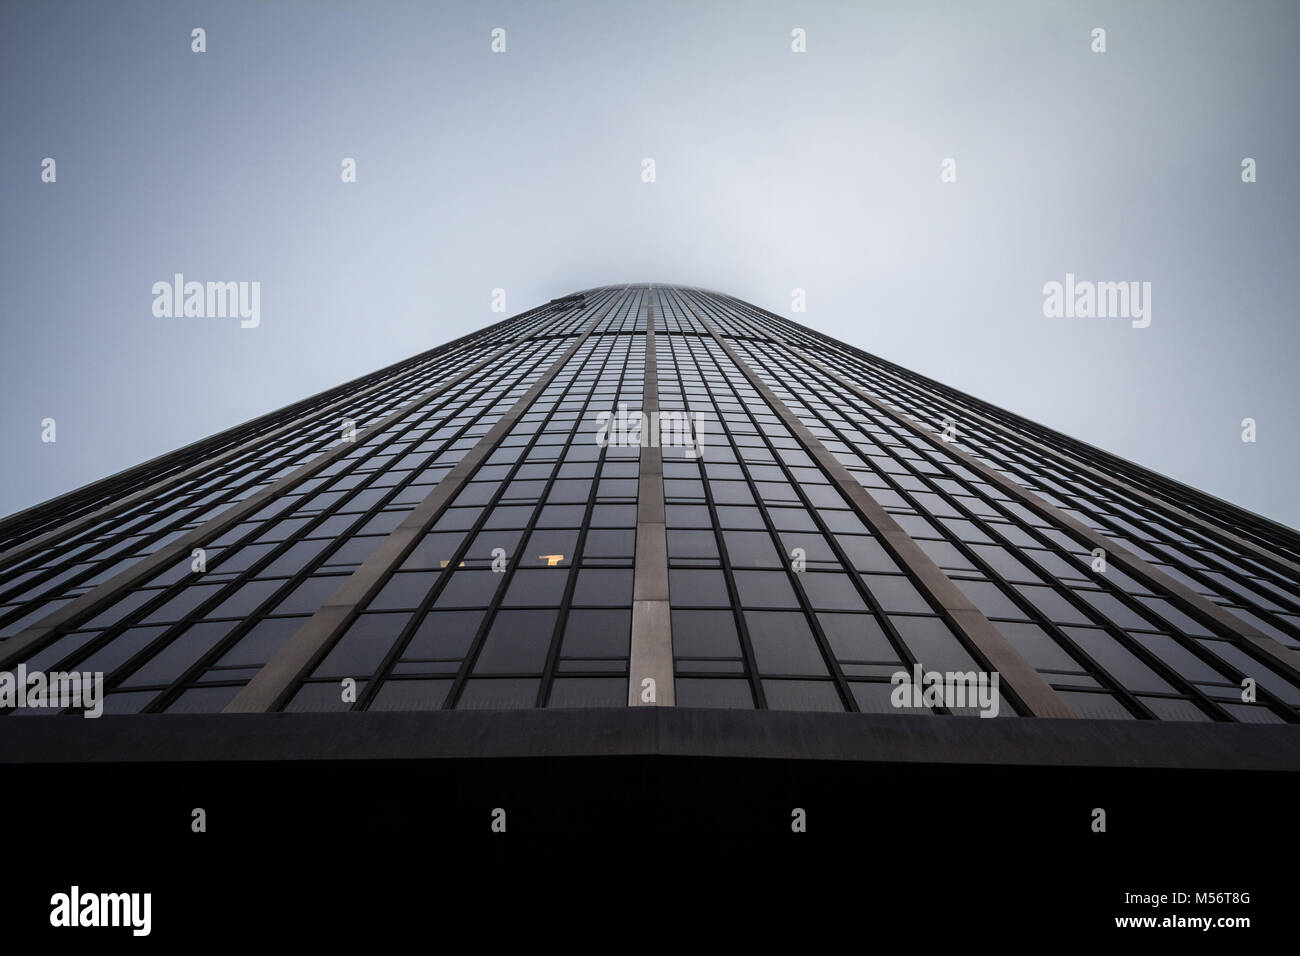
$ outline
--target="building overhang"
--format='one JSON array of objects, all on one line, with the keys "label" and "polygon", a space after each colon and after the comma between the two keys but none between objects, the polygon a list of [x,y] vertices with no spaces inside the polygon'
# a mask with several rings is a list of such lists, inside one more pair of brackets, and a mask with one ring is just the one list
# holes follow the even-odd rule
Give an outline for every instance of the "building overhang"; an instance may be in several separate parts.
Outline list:
[{"label": "building overhang", "polygon": [[268,761],[460,760],[511,758],[666,757],[766,759],[857,763],[1274,771],[1300,771],[1300,731],[1289,725],[1011,718],[945,717],[646,707],[641,708],[407,712],[109,715],[95,719],[30,717],[6,721],[0,736],[0,764],[193,763]]}]

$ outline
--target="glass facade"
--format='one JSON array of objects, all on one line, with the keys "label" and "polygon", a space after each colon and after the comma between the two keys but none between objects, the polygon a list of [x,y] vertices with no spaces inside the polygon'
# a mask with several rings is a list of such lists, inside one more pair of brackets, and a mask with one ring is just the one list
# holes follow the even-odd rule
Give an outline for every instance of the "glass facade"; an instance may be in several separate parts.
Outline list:
[{"label": "glass facade", "polygon": [[1297,723],[1300,712],[1300,535],[733,298],[692,288],[639,285],[589,289],[0,522],[0,669],[103,672],[107,713],[564,708],[610,708],[637,705],[946,716],[980,712],[949,700],[900,708],[894,694],[900,672],[1000,673],[1003,717]]}]

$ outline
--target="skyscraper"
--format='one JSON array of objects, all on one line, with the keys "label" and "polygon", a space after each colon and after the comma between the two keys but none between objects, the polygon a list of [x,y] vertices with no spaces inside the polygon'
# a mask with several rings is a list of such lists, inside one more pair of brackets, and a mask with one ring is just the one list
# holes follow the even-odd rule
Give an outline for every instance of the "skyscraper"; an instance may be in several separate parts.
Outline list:
[{"label": "skyscraper", "polygon": [[[0,671],[103,673],[105,714],[669,708],[869,713],[900,720],[978,714],[988,717],[1271,724],[1300,722],[1300,539],[1296,532],[726,295],[675,286],[623,285],[581,291],[10,517],[0,527]],[[9,715],[56,710],[8,706]]]}]

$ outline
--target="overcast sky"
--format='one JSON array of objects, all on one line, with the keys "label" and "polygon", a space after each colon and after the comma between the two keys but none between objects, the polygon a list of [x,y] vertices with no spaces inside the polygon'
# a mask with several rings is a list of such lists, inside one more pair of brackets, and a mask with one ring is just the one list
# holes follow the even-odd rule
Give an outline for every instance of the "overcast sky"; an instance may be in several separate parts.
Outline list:
[{"label": "overcast sky", "polygon": [[[3,311],[0,514],[12,512],[491,323],[491,290],[504,287],[510,315],[579,288],[628,281],[679,282],[728,292],[1294,527],[1300,524],[1294,476],[1300,432],[1296,398],[1300,121],[1300,3],[707,3],[372,3],[6,3],[0,7],[0,307]],[[1081,280],[1151,282],[1151,325],[1136,329],[1127,318],[1045,318],[1043,286],[1071,272]],[[242,329],[237,319],[155,317],[153,285],[180,272],[189,280],[260,282],[260,326]],[[57,421],[57,442],[41,442],[41,420]],[[794,288],[806,289],[807,313],[791,313]],[[343,158],[356,159],[357,182],[341,182]],[[1258,182],[1242,183],[1243,158],[1255,159]],[[1240,440],[1246,417],[1257,421],[1257,442]],[[206,30],[206,53],[192,52],[194,27]],[[806,31],[806,53],[791,51],[794,29]],[[56,182],[41,181],[44,158],[55,159]],[[946,158],[955,159],[956,183],[940,180]],[[655,183],[641,181],[644,158],[655,160]],[[505,29],[505,53],[490,50],[496,27]],[[1092,52],[1096,27],[1105,29],[1106,52]]]}]

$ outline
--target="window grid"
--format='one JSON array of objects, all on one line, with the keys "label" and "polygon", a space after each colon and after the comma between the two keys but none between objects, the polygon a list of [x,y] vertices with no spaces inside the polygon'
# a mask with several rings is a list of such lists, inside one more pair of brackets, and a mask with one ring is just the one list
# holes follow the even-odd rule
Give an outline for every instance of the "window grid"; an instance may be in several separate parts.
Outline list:
[{"label": "window grid", "polygon": [[[439,681],[446,686],[429,689],[432,694],[446,694],[432,704],[448,709],[457,706],[469,681],[479,681],[538,681],[530,705],[544,707],[557,675],[559,649],[578,576],[589,564],[583,550],[609,449],[603,449],[592,464],[591,485],[577,532],[573,557],[558,565],[566,570],[565,589],[555,606],[512,605],[510,610],[557,610],[540,676],[513,672],[482,674],[473,670],[518,572],[534,570],[523,565],[529,557],[520,550],[517,561],[511,556],[486,602],[471,639],[454,672],[441,674],[408,670],[400,677],[395,676],[407,649],[428,617],[451,609],[438,607],[441,597],[464,571],[474,571],[470,552],[495,516],[503,512],[505,495],[522,470],[539,459],[532,454],[544,436],[561,436],[561,456],[554,461],[543,489],[532,500],[529,516],[516,529],[519,548],[530,542],[540,529],[538,520],[558,481],[564,480],[564,468],[582,428],[588,428],[595,448],[593,408],[587,403],[596,391],[610,388],[603,371],[611,366],[621,369],[608,410],[625,400],[631,408],[639,408],[642,381],[629,377],[634,338],[618,333],[641,294],[633,293],[621,298],[614,309],[594,325],[591,335],[504,437],[496,450],[469,480],[432,526],[429,536],[446,533],[448,514],[456,511],[479,484],[495,488],[468,529],[455,531],[460,537],[445,565],[413,609],[401,610],[405,620],[394,636],[382,637],[390,644],[351,709],[371,709],[390,686],[416,673],[419,679]],[[319,676],[319,669],[301,685],[288,710],[321,703],[325,696],[314,696],[314,684],[337,685],[331,676]],[[563,679],[621,679],[620,699],[626,697],[626,655],[618,671],[563,673]],[[521,451],[507,465],[496,462],[503,448],[519,447]],[[567,431],[548,433],[548,425],[569,420]],[[389,582],[410,565],[410,557],[389,576]],[[358,614],[364,616],[374,605],[382,591]],[[515,445],[513,439],[528,435],[525,445]],[[489,471],[486,480],[477,480],[490,468],[505,472]],[[459,607],[455,610],[478,610],[477,606]],[[644,368],[643,359],[636,367],[638,376]],[[343,633],[338,644],[348,640],[349,632]],[[625,564],[630,579],[631,558]]]},{"label": "window grid", "polygon": [[[488,433],[501,434],[417,547],[381,583],[287,698],[285,709],[626,706],[638,484],[637,449],[596,445],[595,415],[644,408],[647,320],[653,310],[660,411],[697,417],[702,456],[674,446],[661,449],[676,698],[678,705],[881,711],[895,670],[989,668],[975,646],[946,623],[939,601],[882,543],[804,441],[831,454],[1081,717],[1300,723],[1300,678],[1282,654],[1244,640],[1231,619],[1214,617],[1206,600],[1292,651],[1300,640],[1300,541],[1292,532],[732,298],[685,287],[588,289],[259,419],[0,524],[0,636],[0,643],[91,591],[113,600],[62,624],[23,655],[29,669],[105,670],[108,712],[220,711],[388,535]],[[187,558],[111,589],[104,583],[213,521],[204,573],[191,572]],[[1096,571],[1077,522],[1196,593],[1177,593],[1129,558]],[[539,635],[522,670],[500,647],[498,622],[534,621]],[[338,701],[338,661],[364,640],[376,659],[355,673],[357,701]],[[236,521],[231,508],[290,474],[289,488]],[[384,422],[344,451],[339,421]],[[498,535],[509,547],[505,573],[490,576],[487,542]],[[1019,495],[1021,487],[1066,514],[1066,522]],[[226,454],[209,472],[182,474],[200,459]],[[791,549],[806,544],[806,569],[791,568]],[[28,541],[53,529],[53,541],[27,555]],[[936,436],[949,418],[959,429],[950,444]],[[1241,699],[1245,678],[1257,680],[1257,700]],[[116,503],[158,482],[149,500]],[[421,565],[437,549],[445,568]]]},{"label": "window grid", "polygon": [[[193,592],[197,582],[206,587],[211,576],[220,574],[222,566],[256,544],[284,520],[294,520],[304,504],[325,489],[345,485],[343,497],[279,542],[176,623],[160,631],[149,643],[106,677],[110,696],[121,679],[171,644],[192,625],[204,620],[207,613],[259,578],[259,574],[337,514],[345,514],[348,502],[365,491],[364,481],[350,484],[351,477],[368,474],[377,479],[387,474],[381,465],[370,470],[402,436],[419,431],[429,436],[451,423],[461,422],[453,435],[445,437],[427,457],[423,468],[412,469],[404,481],[365,512],[353,517],[318,558],[290,577],[212,649],[186,671],[186,676],[203,673],[205,662],[218,659],[312,575],[311,571],[349,541],[349,531],[365,526],[425,470],[440,464],[432,479],[446,472],[460,455],[445,460],[449,450],[470,431],[485,431],[496,418],[487,417],[506,400],[497,391],[508,384],[506,396],[523,390],[561,346],[555,341],[523,344],[480,371],[471,381],[463,384],[473,392],[441,396],[405,416],[399,423],[358,443],[358,448],[298,488],[299,494],[288,494],[219,537],[210,546],[210,570],[200,578],[190,572],[160,588],[152,586],[175,572],[164,572],[140,587],[125,593],[118,601],[130,602],[144,594],[140,605],[109,626],[95,632],[94,620],[113,613],[113,605],[90,620],[91,638],[83,644],[73,640],[74,653],[45,665],[62,670],[78,667],[175,598]],[[148,705],[149,710],[164,709],[188,687],[183,676]],[[251,675],[222,686],[241,687]],[[188,559],[179,568],[188,570]]]}]

